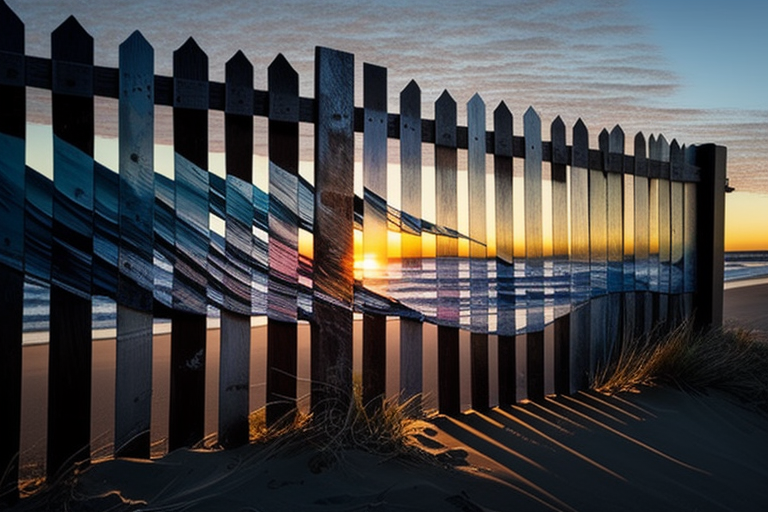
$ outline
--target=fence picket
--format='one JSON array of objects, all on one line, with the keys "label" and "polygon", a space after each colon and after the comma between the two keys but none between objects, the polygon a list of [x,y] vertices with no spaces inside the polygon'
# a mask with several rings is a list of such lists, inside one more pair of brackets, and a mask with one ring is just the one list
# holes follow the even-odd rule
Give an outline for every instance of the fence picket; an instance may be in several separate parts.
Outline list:
[{"label": "fence picket", "polygon": [[4,1],[0,3],[0,49],[8,62],[13,58],[16,63],[14,68],[9,67],[0,76],[0,180],[0,226],[4,226],[0,251],[0,309],[3,313],[3,320],[0,324],[0,400],[3,412],[4,442],[0,444],[0,467],[3,471],[0,477],[0,502],[13,503],[18,497],[17,482],[19,474],[22,368],[22,345],[25,253],[24,240],[25,233],[24,210],[25,185],[26,111],[26,93],[23,81],[24,25]]},{"label": "fence picket", "polygon": [[93,249],[93,209],[94,187],[93,177],[94,113],[92,86],[93,41],[74,17],[70,17],[53,32],[51,39],[53,70],[53,89],[52,101],[54,144],[54,185],[49,354],[47,475],[52,477],[76,462],[88,460],[90,447],[91,348],[91,268]]},{"label": "fence picket", "polygon": [[175,261],[173,266],[170,406],[168,450],[194,445],[204,437],[205,397],[207,283],[205,271],[207,260],[209,230],[208,179],[208,58],[191,37],[173,54],[174,80],[174,108],[173,113],[175,192]]},{"label": "fence picket", "polygon": [[590,234],[589,145],[588,130],[580,118],[572,129],[571,208],[571,280],[573,309],[570,316],[570,392],[585,388],[588,384],[591,354],[591,346],[590,335],[591,331],[590,276]]},{"label": "fence picket", "polygon": [[226,80],[225,143],[226,161],[225,252],[227,256],[223,284],[224,306],[221,310],[220,327],[220,352],[218,422],[218,442],[225,447],[234,447],[247,443],[249,436],[249,384],[251,332],[250,324],[251,304],[250,288],[252,276],[243,256],[249,254],[252,235],[253,204],[252,200],[253,148],[253,66],[242,52],[237,52],[226,64],[225,70]]},{"label": "fence picket", "polygon": [[569,314],[571,309],[570,284],[571,266],[569,260],[568,235],[568,186],[566,161],[568,157],[565,134],[565,124],[559,116],[552,123],[550,129],[552,148],[551,181],[552,185],[552,212],[553,276],[557,283],[554,292],[554,323],[553,327],[554,345],[554,355],[553,368],[555,393],[569,393],[570,368],[569,355],[570,321]]},{"label": "fence picket", "polygon": [[120,46],[119,153],[119,243],[118,264],[115,414],[115,453],[121,456],[149,458],[152,386],[152,337],[154,220],[154,50],[139,32],[135,32]]},{"label": "fence picket", "polygon": [[[659,191],[659,288],[657,321],[664,326],[668,326],[669,318],[669,301],[671,273],[671,224],[670,171],[668,166],[660,166]],[[656,139],[657,161],[668,164],[670,154],[668,141],[661,133]]]},{"label": "fence picket", "polygon": [[516,335],[514,272],[514,226],[513,185],[513,117],[506,104],[502,101],[494,112],[494,170],[496,237],[497,310],[498,354],[498,403],[503,406],[516,403]]},{"label": "fence picket", "polygon": [[684,157],[683,150],[674,138],[670,145],[670,231],[671,235],[670,246],[670,318],[673,327],[679,324],[683,317],[683,304],[682,299],[684,274],[684,185],[682,181],[684,170]]},{"label": "fence picket", "polygon": [[608,295],[607,299],[606,337],[607,335],[606,359],[610,358],[612,354],[623,338],[624,310],[624,300],[628,295],[622,295],[624,284],[623,274],[624,260],[624,171],[623,167],[624,159],[624,133],[618,125],[608,134],[608,146],[605,155],[607,159],[606,189],[607,211],[607,257],[608,261],[607,286]]},{"label": "fence picket", "polygon": [[525,221],[525,277],[527,282],[526,295],[527,307],[526,360],[527,397],[532,400],[539,400],[544,398],[544,331],[545,319],[544,304],[543,203],[541,121],[535,110],[531,106],[524,115],[525,158],[524,165]]},{"label": "fence picket", "polygon": [[[386,295],[386,277],[388,273],[387,179],[387,69],[366,63],[363,68],[364,96],[364,128],[363,167],[364,189],[363,238],[363,284],[377,292]],[[363,388],[362,392],[363,402],[371,411],[381,407],[386,390],[386,315],[366,311],[363,316]]]},{"label": "fence picket", "polygon": [[[438,326],[438,407],[443,414],[458,414],[461,408],[460,399],[459,325],[458,262],[458,239],[440,234],[437,238],[436,259],[437,277],[438,317],[447,324]],[[435,162],[436,218],[438,226],[456,230],[458,225],[457,184],[457,122],[456,103],[447,91],[444,91],[435,103]]]},{"label": "fence picket", "polygon": [[352,323],[354,246],[353,241],[354,207],[354,55],[325,48],[317,48],[315,56],[315,96],[317,103],[317,120],[315,126],[315,166],[314,285],[314,322],[312,326],[312,408],[320,417],[329,414],[345,414],[352,395]]},{"label": "fence picket", "polygon": [[[685,183],[684,188],[684,297],[685,318],[690,318],[693,314],[693,295],[696,290],[697,276],[697,226],[698,222],[697,199],[698,189],[696,183]],[[696,146],[687,146],[684,151],[686,165],[695,165]]]},{"label": "fence picket", "polygon": [[648,177],[648,164],[646,158],[646,142],[642,132],[636,134],[634,141],[635,176],[635,285],[638,292],[636,296],[636,329],[634,336],[638,338],[649,332],[652,327],[653,309],[650,291],[651,277],[651,234],[653,230],[653,226],[650,221],[650,192],[651,184]]},{"label": "fence picket", "polygon": [[467,104],[468,138],[468,180],[470,256],[470,307],[471,385],[472,409],[480,411],[486,410],[489,405],[488,332],[488,276],[486,206],[486,121],[485,104],[479,95],[475,94]]},{"label": "fence picket", "polygon": [[[401,174],[401,208],[413,225],[413,233],[401,230],[401,263],[404,281],[412,275],[417,278],[422,273],[422,239],[421,235],[422,199],[422,166],[421,91],[416,81],[411,81],[400,94],[400,152]],[[403,317],[400,322],[400,378],[401,400],[408,400],[423,392],[423,322]],[[421,408],[421,399],[412,405],[416,411]]]},{"label": "fence picket", "polygon": [[298,308],[297,290],[299,262],[298,242],[299,194],[299,126],[298,122],[299,88],[299,75],[281,53],[274,60],[268,70],[270,97],[269,145],[270,213],[270,238],[269,247],[270,279],[267,299],[270,316],[268,321],[267,360],[267,424],[272,425],[282,420],[289,422],[294,418],[297,407],[297,380],[298,334],[297,330]]}]

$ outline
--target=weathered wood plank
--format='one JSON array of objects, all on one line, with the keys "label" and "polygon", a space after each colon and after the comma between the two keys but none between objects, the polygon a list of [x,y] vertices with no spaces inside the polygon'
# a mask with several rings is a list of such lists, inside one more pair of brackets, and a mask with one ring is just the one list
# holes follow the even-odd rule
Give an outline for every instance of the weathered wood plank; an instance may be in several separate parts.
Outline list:
[{"label": "weathered wood plank", "polygon": [[353,177],[354,173],[354,55],[325,48],[317,48],[315,58],[315,93],[317,104],[317,121],[315,125],[315,185],[316,189],[314,237],[314,319],[312,335],[312,409],[319,415],[345,414],[352,394],[352,323],[354,247],[353,243],[354,203]]},{"label": "weathered wood plank", "polygon": [[624,172],[623,168],[624,140],[624,133],[617,124],[608,135],[608,145],[606,152],[608,173],[606,177],[607,223],[607,258],[608,262],[607,287],[609,295],[607,304],[608,308],[606,322],[606,360],[610,358],[623,339],[624,305],[624,298],[621,294],[624,284],[623,272],[624,262]]},{"label": "weathered wood plank", "polygon": [[635,284],[637,292],[636,297],[636,328],[633,336],[638,338],[646,335],[652,329],[652,299],[650,293],[650,238],[651,234],[649,210],[650,200],[650,187],[646,155],[646,142],[642,133],[637,133],[634,140],[635,170],[635,223]]},{"label": "weathered wood plank", "polygon": [[298,248],[298,228],[299,202],[298,193],[299,142],[298,105],[299,79],[298,74],[281,53],[270,66],[268,76],[270,97],[269,145],[270,177],[270,272],[269,291],[267,299],[269,312],[267,350],[267,424],[272,425],[282,421],[289,422],[295,418],[297,390],[297,365],[298,343],[297,334],[298,300],[297,294],[299,259]]},{"label": "weathered wood plank", "polygon": [[684,157],[683,150],[675,139],[670,144],[670,264],[670,317],[671,327],[678,325],[683,319],[683,300],[682,296],[684,281],[684,185],[681,181],[684,170]]},{"label": "weathered wood plank", "polygon": [[486,119],[485,104],[479,95],[475,94],[467,104],[468,130],[468,198],[470,249],[470,328],[472,332],[470,341],[471,361],[471,386],[472,408],[479,411],[485,411],[489,406],[488,329],[488,272],[487,249],[486,202]]},{"label": "weathered wood plank", "polygon": [[516,366],[515,335],[516,331],[514,273],[514,218],[513,195],[513,117],[506,104],[501,102],[494,112],[494,167],[496,238],[497,309],[498,355],[498,399],[500,405],[509,405],[516,402]]},{"label": "weathered wood plank", "polygon": [[570,285],[571,267],[569,260],[568,233],[568,186],[566,161],[568,153],[566,144],[565,125],[559,116],[551,123],[550,132],[553,151],[551,169],[552,197],[553,277],[564,284],[555,288],[554,295],[554,380],[554,391],[559,394],[566,394],[570,392],[570,367],[569,326],[570,320],[567,316],[571,309]]},{"label": "weathered wood plank", "polygon": [[[671,280],[671,196],[670,168],[666,167],[660,170],[659,189],[659,289],[657,321],[663,325],[667,326],[669,321],[669,299]],[[665,137],[660,134],[656,139],[657,155],[659,162],[669,162],[669,144]]]},{"label": "weathered wood plank", "polygon": [[206,323],[206,309],[207,305],[205,267],[207,263],[208,233],[208,113],[207,108],[208,58],[191,37],[184,45],[174,52],[174,106],[173,115],[175,190],[175,261],[173,266],[170,405],[169,428],[169,450],[190,446],[202,439],[204,435],[205,401]]},{"label": "weathered wood plank", "polygon": [[154,50],[139,32],[134,32],[120,47],[119,150],[119,178],[118,223],[120,238],[118,252],[116,375],[115,406],[115,453],[120,456],[149,458],[152,386],[152,335],[154,220]]},{"label": "weathered wood plank", "polygon": [[545,320],[544,315],[544,274],[543,251],[543,198],[541,136],[541,120],[533,108],[529,108],[524,115],[524,133],[526,144],[526,154],[524,164],[525,221],[525,235],[526,257],[525,265],[527,313],[527,388],[528,398],[532,400],[541,400],[544,396],[544,343],[543,332]]},{"label": "weathered wood plank", "polygon": [[227,257],[224,279],[224,307],[221,312],[218,420],[218,442],[225,447],[233,447],[247,444],[249,437],[249,392],[251,331],[250,326],[251,300],[250,294],[251,272],[244,263],[251,248],[253,209],[251,184],[253,171],[253,127],[252,110],[253,66],[242,52],[238,52],[225,64],[227,109],[225,114],[226,188],[226,207],[225,250]]},{"label": "weathered wood plank", "polygon": [[[685,315],[687,319],[693,315],[693,295],[697,288],[697,232],[698,228],[697,205],[697,198],[698,188],[696,183],[684,183],[684,273]],[[686,164],[695,164],[696,146],[688,146],[684,151]]]},{"label": "weathered wood plank", "polygon": [[[597,366],[606,360],[607,347],[608,306],[607,302],[608,248],[607,230],[608,226],[607,211],[607,173],[590,168],[589,175],[590,245],[590,285],[592,296],[590,303],[591,327],[591,346],[590,375],[593,376]],[[600,149],[605,158],[607,154],[609,138],[607,131],[603,130],[598,137]]]},{"label": "weathered wood plank", "polygon": [[[401,231],[401,261],[403,278],[418,277],[422,271],[422,239],[420,234],[422,211],[422,152],[421,129],[421,90],[414,80],[400,93],[400,152],[401,174],[401,210],[408,214],[413,224],[413,233]],[[400,322],[400,378],[401,400],[408,400],[422,393],[423,389],[423,325],[420,321],[402,318]],[[413,411],[421,410],[421,399],[414,399]]]},{"label": "weathered wood plank", "polygon": [[[388,232],[386,211],[387,197],[387,69],[366,63],[363,68],[364,96],[363,173],[364,191],[363,242],[363,282],[365,286],[382,293],[386,293],[386,279],[388,263]],[[370,411],[382,407],[386,389],[386,316],[365,313],[363,320],[363,402]]]},{"label": "weathered wood plank", "polygon": [[[459,338],[458,326],[459,322],[458,269],[458,239],[442,236],[437,236],[437,246],[438,316],[442,321],[454,326],[443,325],[438,327],[438,408],[444,414],[458,414],[461,410],[460,387]],[[439,226],[456,229],[458,225],[457,159],[456,142],[456,102],[445,90],[435,103],[435,125],[436,133],[435,156],[436,206],[436,219]]]},{"label": "weathered wood plank", "polygon": [[47,474],[52,478],[73,464],[89,458],[91,377],[91,278],[94,186],[93,175],[94,111],[91,84],[87,71],[79,75],[71,73],[72,69],[87,70],[93,64],[93,41],[74,17],[70,17],[52,33],[51,42],[53,69],[53,89],[52,102],[54,145],[54,183],[50,321]]},{"label": "weathered wood plank", "polygon": [[570,317],[570,392],[587,388],[591,353],[590,352],[590,276],[590,227],[588,149],[589,141],[587,128],[580,118],[572,129],[573,146],[572,151],[571,185],[571,301],[574,306]]},{"label": "weathered wood plank", "polygon": [[[0,225],[2,229],[0,252],[0,309],[3,313],[3,319],[0,323],[0,352],[4,355],[0,359],[0,402],[2,409],[4,435],[0,448],[0,466],[3,470],[0,476],[0,503],[13,504],[18,498],[19,459],[21,418],[22,352],[23,310],[24,296],[24,240],[25,230],[24,207],[25,188],[26,110],[26,93],[22,78],[15,83],[0,80],[0,187]],[[0,51],[16,55],[21,62],[22,68],[16,71],[23,77],[24,25],[5,2],[0,2]]]}]

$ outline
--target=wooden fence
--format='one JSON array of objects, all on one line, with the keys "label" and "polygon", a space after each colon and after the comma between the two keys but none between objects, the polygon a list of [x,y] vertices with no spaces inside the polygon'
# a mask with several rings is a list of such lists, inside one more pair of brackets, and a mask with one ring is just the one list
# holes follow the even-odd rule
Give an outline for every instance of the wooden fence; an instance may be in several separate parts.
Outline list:
[{"label": "wooden fence", "polygon": [[[47,468],[49,477],[89,457],[93,296],[106,296],[117,302],[117,348],[115,454],[149,457],[153,319],[168,318],[172,323],[169,449],[188,446],[203,439],[207,315],[212,305],[222,316],[218,440],[225,447],[248,442],[250,320],[253,315],[267,315],[267,419],[271,423],[296,411],[297,321],[311,323],[311,408],[316,415],[343,413],[352,395],[353,312],[363,314],[363,398],[375,408],[385,394],[387,316],[400,316],[400,387],[406,397],[422,392],[422,322],[438,324],[438,405],[441,413],[461,413],[459,329],[471,331],[471,407],[480,410],[490,407],[489,365],[498,364],[498,403],[515,403],[519,371],[525,374],[527,399],[543,399],[545,364],[559,394],[586,388],[596,368],[627,338],[647,336],[658,324],[670,327],[692,316],[701,327],[721,322],[725,148],[716,145],[682,146],[661,136],[635,135],[632,155],[625,154],[625,137],[620,127],[600,133],[598,149],[590,149],[587,128],[580,120],[572,129],[572,145],[566,145],[566,127],[559,117],[551,124],[550,141],[542,140],[540,117],[530,108],[523,117],[523,136],[513,134],[513,116],[502,102],[493,112],[492,131],[486,124],[486,106],[478,94],[467,103],[467,126],[458,126],[456,101],[445,91],[435,103],[435,120],[421,118],[421,90],[413,81],[401,92],[399,114],[388,113],[386,68],[364,65],[364,106],[354,106],[354,56],[325,48],[316,49],[314,98],[298,97],[298,75],[281,55],[269,67],[268,92],[253,89],[253,68],[241,52],[226,64],[226,83],[209,81],[207,56],[191,39],[174,53],[172,77],[154,75],[152,48],[137,31],[121,45],[119,70],[93,65],[93,40],[72,17],[52,33],[51,59],[24,55],[24,24],[0,1],[0,380],[3,438],[0,449],[4,496],[16,496],[21,408],[21,365],[25,281],[50,287]],[[49,180],[25,164],[26,87],[52,91],[53,179]],[[119,169],[113,171],[94,161],[94,96],[119,100]],[[173,107],[174,181],[154,172],[154,110],[157,105]],[[208,110],[224,111],[226,180],[208,172]],[[253,186],[254,115],[268,118],[269,193]],[[399,139],[402,192],[400,211],[387,199],[388,139]],[[314,124],[314,184],[299,175],[299,123]],[[435,198],[425,198],[421,190],[423,144],[434,147]],[[524,257],[515,253],[514,188],[524,186]],[[354,197],[355,132],[363,132],[364,198]],[[355,279],[354,232],[362,228],[363,254],[378,261]],[[468,206],[459,208],[459,159],[466,156]],[[299,230],[312,232],[312,259],[299,250]],[[208,227],[211,213],[226,221],[225,236],[218,236]],[[401,257],[387,251],[390,232],[400,232]],[[422,219],[423,202],[435,200],[435,222]],[[544,333],[554,336],[554,357],[544,357]],[[493,201],[495,234],[489,233],[485,214]],[[544,237],[544,218],[551,218],[551,255]],[[467,233],[459,232],[459,211],[468,211]],[[489,364],[489,336],[495,337],[498,356]],[[423,233],[435,238],[434,258],[426,248]],[[522,180],[514,178],[514,166],[522,162]],[[494,191],[486,190],[486,175],[493,175]],[[521,344],[527,360],[515,361]]]}]

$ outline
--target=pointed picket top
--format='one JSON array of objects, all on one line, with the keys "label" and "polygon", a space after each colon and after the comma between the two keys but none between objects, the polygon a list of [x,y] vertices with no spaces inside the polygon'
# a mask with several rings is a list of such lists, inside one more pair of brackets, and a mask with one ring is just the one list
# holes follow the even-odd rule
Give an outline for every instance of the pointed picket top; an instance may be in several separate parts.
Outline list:
[{"label": "pointed picket top", "polygon": [[299,75],[283,54],[279,53],[268,67],[269,113],[269,119],[289,122],[298,122],[299,118]]},{"label": "pointed picket top", "polygon": [[225,112],[228,114],[233,114],[245,116],[253,116],[253,81],[254,73],[252,64],[241,50],[238,50],[233,57],[229,59],[225,65]]},{"label": "pointed picket top", "polygon": [[[411,80],[405,88],[400,92],[400,104],[401,122],[404,117],[406,118],[421,119],[421,89],[415,80]],[[400,129],[410,129],[415,130],[421,127],[413,126],[404,126]]]},{"label": "pointed picket top", "polygon": [[[208,81],[208,57],[194,39],[191,36],[183,45],[173,52],[173,62],[175,78],[181,78],[193,80]],[[179,73],[183,71],[183,75]]]},{"label": "pointed picket top", "polygon": [[623,154],[625,150],[625,135],[623,130],[618,124],[610,131],[609,149],[610,153]]},{"label": "pointed picket top", "polygon": [[573,140],[572,155],[572,166],[585,169],[589,167],[589,137],[587,128],[582,119],[579,118],[573,128],[573,132],[572,136]]},{"label": "pointed picket top", "polygon": [[541,121],[539,115],[531,105],[526,111],[523,118],[524,130],[524,135],[526,147],[526,156],[530,150],[541,152],[541,147],[537,148],[529,142],[529,135],[533,136],[532,141],[541,140]]},{"label": "pointed picket top", "polygon": [[648,169],[646,157],[646,143],[645,138],[642,132],[638,132],[635,137],[634,142],[634,164],[635,162],[634,174],[640,176],[648,177]]},{"label": "pointed picket top", "polygon": [[684,153],[676,139],[673,139],[670,145],[669,152],[670,150],[670,178],[674,181],[682,181],[684,174]]},{"label": "pointed picket top", "polygon": [[656,142],[656,138],[652,133],[648,139],[648,159],[657,161],[660,160],[660,154],[659,156],[658,146]]},{"label": "pointed picket top", "polygon": [[659,149],[659,157],[661,161],[669,161],[669,144],[663,134],[659,134],[656,142]]},{"label": "pointed picket top", "polygon": [[602,160],[603,164],[603,171],[607,173],[609,166],[609,149],[610,135],[605,127],[600,133],[598,137],[598,142]]},{"label": "pointed picket top", "polygon": [[154,50],[152,46],[139,30],[135,30],[130,36],[123,41],[119,47],[121,52],[124,50],[130,53],[144,54],[148,53],[152,55],[154,54]]},{"label": "pointed picket top", "polygon": [[565,124],[560,116],[558,116],[551,122],[550,133],[552,144],[552,163],[557,164],[567,164],[567,160],[566,131]]},{"label": "pointed picket top", "polygon": [[447,90],[444,91],[435,103],[435,142],[436,146],[456,147],[457,104]]},{"label": "pointed picket top", "polygon": [[24,53],[24,24],[12,9],[7,4],[4,0],[0,0],[0,51],[22,54]]},{"label": "pointed picket top", "polygon": [[486,117],[485,104],[480,95],[475,93],[467,104],[467,113],[469,136],[469,144],[472,145],[477,142],[477,148],[481,150],[484,155],[485,151],[485,131]]},{"label": "pointed picket top", "polygon": [[502,100],[494,111],[494,130],[495,134],[494,143],[494,153],[500,156],[513,157],[513,116],[506,103]]},{"label": "pointed picket top", "polygon": [[52,32],[51,39],[51,53],[52,59],[56,60],[87,64],[93,64],[93,37],[88,33],[74,16],[70,16]]}]

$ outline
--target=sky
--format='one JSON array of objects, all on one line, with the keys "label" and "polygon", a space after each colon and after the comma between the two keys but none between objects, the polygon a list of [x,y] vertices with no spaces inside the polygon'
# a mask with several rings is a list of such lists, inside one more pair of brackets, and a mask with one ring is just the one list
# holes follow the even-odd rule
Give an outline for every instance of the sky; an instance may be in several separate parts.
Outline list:
[{"label": "sky", "polygon": [[[399,91],[415,78],[422,90],[424,118],[433,118],[432,102],[447,88],[459,105],[459,123],[465,124],[465,104],[477,91],[486,103],[488,116],[503,99],[515,116],[515,135],[522,135],[522,115],[532,105],[541,116],[546,141],[549,123],[560,115],[569,128],[580,118],[586,122],[594,148],[600,130],[621,124],[629,142],[638,130],[646,135],[663,133],[668,140],[677,139],[681,144],[716,143],[728,147],[728,176],[736,191],[727,197],[726,250],[768,250],[768,92],[768,2],[764,0],[474,0],[382,1],[358,0],[245,0],[214,2],[207,0],[134,0],[130,2],[70,0],[5,0],[26,24],[27,53],[49,57],[51,32],[70,15],[74,15],[95,38],[95,64],[116,67],[119,44],[138,28],[155,48],[156,73],[171,75],[172,52],[192,36],[209,55],[211,80],[223,80],[225,62],[241,49],[255,65],[255,87],[266,90],[266,68],[278,53],[283,53],[300,74],[300,94],[312,97],[314,46],[326,46],[354,53],[358,77],[364,61],[388,67],[389,111],[397,112]],[[31,101],[32,121],[50,122],[46,114]],[[358,84],[355,104],[362,105],[362,90]],[[104,135],[112,134],[107,122]]]}]

